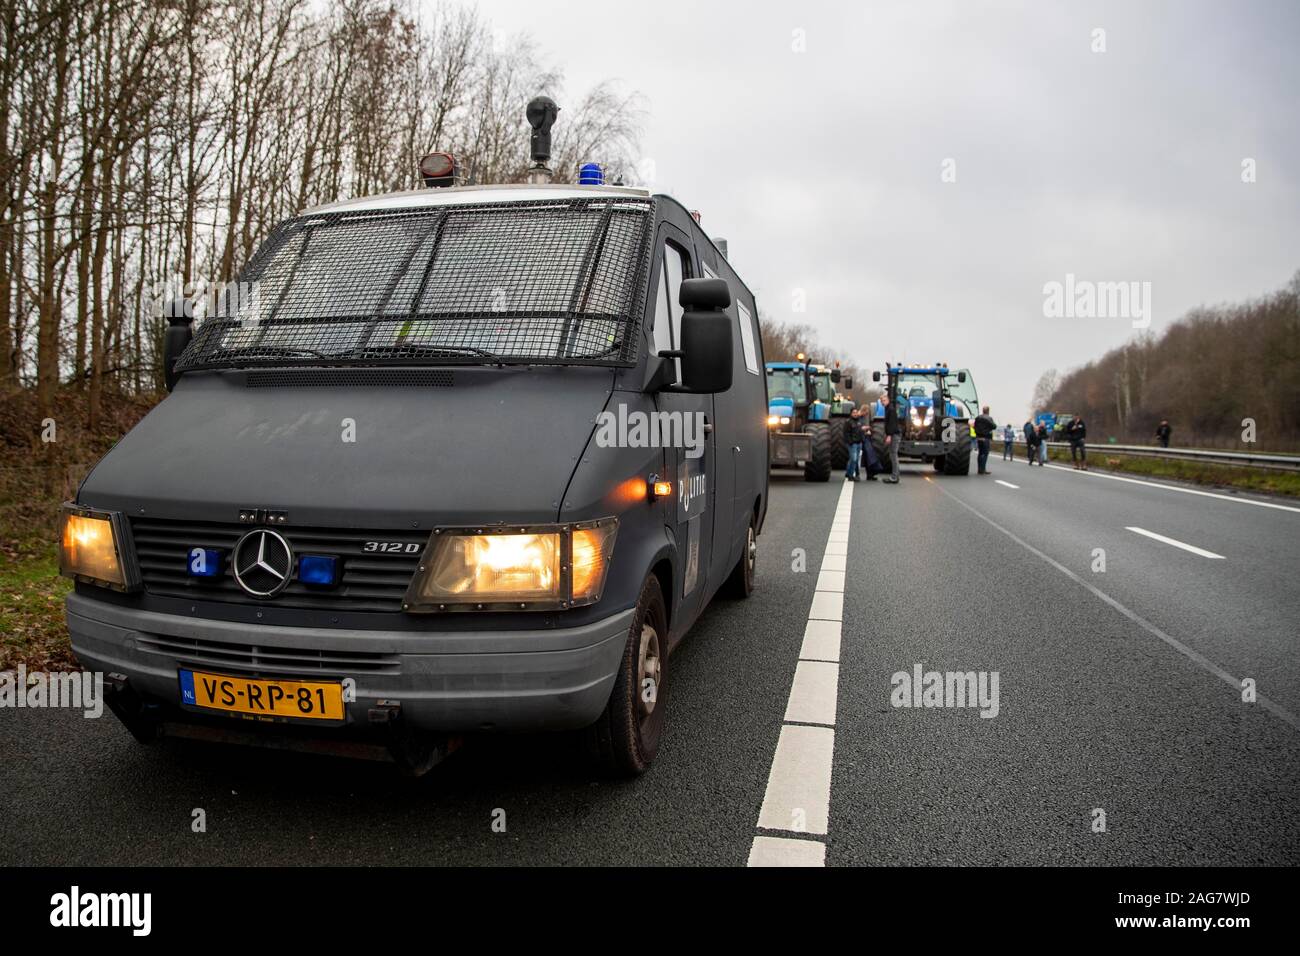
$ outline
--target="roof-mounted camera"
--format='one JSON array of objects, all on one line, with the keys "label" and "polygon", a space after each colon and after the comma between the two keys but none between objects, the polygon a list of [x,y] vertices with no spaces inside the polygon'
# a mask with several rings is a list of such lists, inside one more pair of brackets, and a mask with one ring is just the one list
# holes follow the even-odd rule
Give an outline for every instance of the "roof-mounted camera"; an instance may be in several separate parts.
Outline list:
[{"label": "roof-mounted camera", "polygon": [[526,117],[532,129],[530,141],[532,162],[528,174],[528,184],[533,185],[543,185],[551,183],[552,172],[547,163],[551,156],[551,129],[561,108],[550,98],[544,95],[536,97],[530,101],[526,109]]}]

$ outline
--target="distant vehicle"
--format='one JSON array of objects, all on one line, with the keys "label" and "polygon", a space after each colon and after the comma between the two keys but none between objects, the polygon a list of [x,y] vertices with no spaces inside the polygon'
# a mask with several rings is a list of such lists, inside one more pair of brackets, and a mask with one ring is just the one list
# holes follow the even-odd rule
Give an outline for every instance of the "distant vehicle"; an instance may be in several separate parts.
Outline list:
[{"label": "distant vehicle", "polygon": [[[584,729],[593,756],[610,771],[628,776],[645,770],[657,753],[665,718],[670,654],[719,591],[743,598],[751,591],[769,490],[763,416],[767,401],[754,297],[686,207],[670,197],[605,185],[459,186],[449,154],[433,154],[420,166],[434,188],[352,199],[304,212],[276,227],[240,275],[263,293],[254,302],[223,306],[194,332],[185,309],[173,306],[164,351],[169,395],[97,464],[63,511],[60,571],[77,582],[66,603],[72,648],[84,666],[107,675],[106,702],[139,740],[161,733],[388,757],[417,775],[430,768],[467,732]],[[674,426],[686,442],[656,436]]]},{"label": "distant vehicle", "polygon": [[[918,459],[932,463],[935,470],[949,475],[964,475],[969,473],[971,449],[971,424],[978,411],[978,398],[973,379],[968,370],[951,371],[945,364],[932,366],[887,366],[884,376],[885,390],[895,405],[902,432],[898,451],[900,459]],[[872,408],[872,441],[878,455],[885,456],[884,405],[877,399]],[[873,381],[882,382],[882,373],[873,371]]]},{"label": "distant vehicle", "polygon": [[802,467],[807,481],[827,481],[833,469],[847,464],[847,441],[837,419],[847,417],[855,406],[851,399],[837,393],[834,386],[841,383],[845,389],[852,389],[852,377],[842,376],[838,367],[833,368],[813,363],[801,354],[796,361],[768,362],[766,366],[768,405],[769,460],[772,467]]},{"label": "distant vehicle", "polygon": [[1066,440],[1065,431],[1076,415],[1067,413],[1041,412],[1036,415],[1034,420],[1035,424],[1043,424],[1047,427],[1048,440],[1054,442],[1062,442]]}]

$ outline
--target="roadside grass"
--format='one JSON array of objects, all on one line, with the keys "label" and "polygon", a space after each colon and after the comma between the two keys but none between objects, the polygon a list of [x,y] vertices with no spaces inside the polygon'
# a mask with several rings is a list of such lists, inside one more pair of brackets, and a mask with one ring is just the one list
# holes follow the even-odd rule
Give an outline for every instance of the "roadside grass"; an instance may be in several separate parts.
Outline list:
[{"label": "roadside grass", "polygon": [[10,550],[0,551],[0,670],[13,669],[20,661],[30,670],[60,670],[74,666],[64,615],[64,598],[71,589],[71,582],[59,576],[56,548],[52,544],[39,552]]},{"label": "roadside grass", "polygon": [[64,615],[64,601],[72,582],[58,575],[58,522],[61,503],[74,497],[79,484],[92,465],[157,402],[158,396],[105,396],[101,427],[93,434],[84,427],[87,416],[85,393],[71,388],[60,389],[55,405],[56,441],[43,442],[44,420],[29,389],[0,389],[0,672],[24,663],[29,670],[58,670],[74,666]]},{"label": "roadside grass", "polygon": [[[1246,468],[1238,466],[1173,459],[1160,459],[1124,455],[1108,451],[1105,445],[1088,446],[1088,461],[1090,469],[1124,473],[1145,477],[1181,481],[1200,485],[1263,493],[1300,497],[1300,473]],[[1070,461],[1069,449],[1049,449],[1049,457],[1055,462],[1068,465]]]}]

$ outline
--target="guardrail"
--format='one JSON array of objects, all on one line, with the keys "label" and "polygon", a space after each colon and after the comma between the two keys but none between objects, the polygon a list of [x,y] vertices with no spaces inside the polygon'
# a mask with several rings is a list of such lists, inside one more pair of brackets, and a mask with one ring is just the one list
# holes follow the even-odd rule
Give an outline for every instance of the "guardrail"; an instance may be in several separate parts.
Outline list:
[{"label": "guardrail", "polygon": [[[1087,448],[1090,454],[1096,455],[1107,451],[1130,456],[1180,460],[1191,460],[1217,464],[1225,464],[1285,471],[1300,471],[1300,456],[1295,456],[1227,451],[1172,448],[1164,448],[1156,446],[1140,446],[1087,442]],[[1048,442],[1048,447],[1069,450],[1068,442]],[[1023,439],[1017,439],[1016,445],[1024,445]]]}]

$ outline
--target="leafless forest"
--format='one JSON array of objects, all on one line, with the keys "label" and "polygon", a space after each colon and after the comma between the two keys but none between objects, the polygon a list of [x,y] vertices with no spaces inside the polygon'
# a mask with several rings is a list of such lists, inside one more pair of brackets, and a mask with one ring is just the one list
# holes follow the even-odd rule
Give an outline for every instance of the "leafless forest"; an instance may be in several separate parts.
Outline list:
[{"label": "leafless forest", "polygon": [[1062,376],[1051,370],[1043,374],[1033,396],[1033,409],[1086,415],[1091,440],[1149,443],[1160,420],[1168,419],[1174,429],[1173,444],[1227,447],[1241,445],[1246,418],[1254,421],[1256,447],[1283,450],[1300,449],[1300,276],[1299,272],[1285,289],[1251,302],[1197,309],[1170,326],[1158,337],[1146,335]]},{"label": "leafless forest", "polygon": [[76,390],[87,428],[96,429],[107,394],[139,394],[159,390],[162,296],[230,279],[273,223],[310,206],[351,196],[415,187],[418,157],[434,149],[455,151],[470,181],[509,182],[521,179],[528,163],[524,104],[539,91],[552,94],[564,108],[551,164],[561,181],[575,177],[579,160],[601,160],[614,177],[632,172],[641,118],[638,97],[608,82],[581,93],[561,90],[561,73],[543,62],[527,36],[507,36],[466,7],[444,4],[431,16],[380,0],[239,0],[3,0],[0,4],[0,183],[0,390],[34,390],[36,408],[49,415],[69,386]]}]

